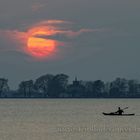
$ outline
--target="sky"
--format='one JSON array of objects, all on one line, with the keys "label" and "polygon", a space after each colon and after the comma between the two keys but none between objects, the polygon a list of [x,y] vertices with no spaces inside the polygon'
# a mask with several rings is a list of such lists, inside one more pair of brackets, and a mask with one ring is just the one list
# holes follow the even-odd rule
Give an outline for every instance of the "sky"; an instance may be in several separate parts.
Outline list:
[{"label": "sky", "polygon": [[10,0],[1,0],[0,3],[0,77],[9,79],[9,84],[11,88],[15,89],[22,80],[26,80],[35,79],[44,74],[51,74],[64,73],[70,76],[72,81],[76,75],[79,80],[95,80],[100,79],[106,81],[114,80],[117,77],[123,77],[129,79],[140,79],[140,67],[139,63],[140,57],[139,53],[140,51],[140,15],[139,17],[140,9],[140,1],[138,0],[83,0]]}]

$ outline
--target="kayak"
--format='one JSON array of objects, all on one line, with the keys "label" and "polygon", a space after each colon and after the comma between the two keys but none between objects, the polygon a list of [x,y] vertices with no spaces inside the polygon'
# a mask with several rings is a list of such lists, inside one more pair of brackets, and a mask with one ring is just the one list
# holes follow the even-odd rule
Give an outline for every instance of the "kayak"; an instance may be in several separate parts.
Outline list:
[{"label": "kayak", "polygon": [[130,114],[124,114],[120,115],[122,114],[110,113],[104,113],[103,111],[103,115],[104,115],[117,116],[131,116],[136,115],[134,113]]}]

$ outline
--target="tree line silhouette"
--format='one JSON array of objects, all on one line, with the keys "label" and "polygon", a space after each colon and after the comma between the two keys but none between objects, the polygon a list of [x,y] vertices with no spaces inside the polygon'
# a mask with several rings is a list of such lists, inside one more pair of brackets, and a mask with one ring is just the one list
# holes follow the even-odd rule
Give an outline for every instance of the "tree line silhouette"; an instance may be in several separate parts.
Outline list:
[{"label": "tree line silhouette", "polygon": [[89,81],[79,81],[76,77],[75,80],[71,83],[69,83],[69,76],[65,74],[60,74],[54,75],[50,74],[46,74],[46,75],[41,76],[34,81],[32,80],[24,81],[20,82],[17,90],[10,90],[7,79],[3,78],[0,79],[0,98],[139,98],[140,96],[140,85],[139,81],[135,80],[129,80],[122,78],[117,78],[113,81],[109,82],[105,82],[101,80]]}]

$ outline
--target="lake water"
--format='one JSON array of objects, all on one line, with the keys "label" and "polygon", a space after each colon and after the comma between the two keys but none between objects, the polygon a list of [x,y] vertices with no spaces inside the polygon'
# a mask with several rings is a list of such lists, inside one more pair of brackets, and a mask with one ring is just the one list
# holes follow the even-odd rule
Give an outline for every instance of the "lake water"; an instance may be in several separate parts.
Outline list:
[{"label": "lake water", "polygon": [[[139,140],[140,134],[140,99],[0,99],[0,140],[113,140]],[[101,112],[109,112],[117,110],[117,106],[126,107],[130,107],[126,111],[126,113],[136,113],[136,116],[103,116]]]}]

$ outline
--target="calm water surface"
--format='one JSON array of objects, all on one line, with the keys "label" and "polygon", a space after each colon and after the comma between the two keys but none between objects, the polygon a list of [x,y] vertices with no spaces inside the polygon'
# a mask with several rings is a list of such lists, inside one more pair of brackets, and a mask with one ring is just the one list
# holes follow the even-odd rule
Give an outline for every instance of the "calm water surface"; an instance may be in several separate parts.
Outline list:
[{"label": "calm water surface", "polygon": [[[140,99],[4,99],[0,101],[0,140],[113,140],[140,140]],[[124,107],[128,106],[129,108],[125,113],[136,113],[136,116],[103,116],[101,112],[109,112],[114,111],[119,106]]]}]

